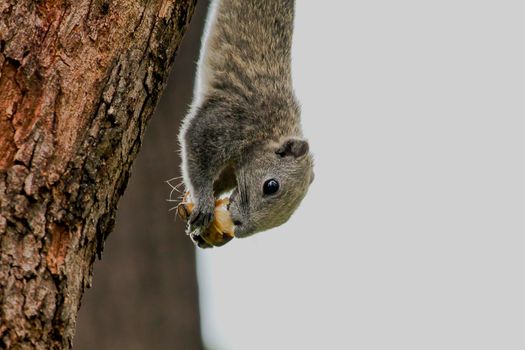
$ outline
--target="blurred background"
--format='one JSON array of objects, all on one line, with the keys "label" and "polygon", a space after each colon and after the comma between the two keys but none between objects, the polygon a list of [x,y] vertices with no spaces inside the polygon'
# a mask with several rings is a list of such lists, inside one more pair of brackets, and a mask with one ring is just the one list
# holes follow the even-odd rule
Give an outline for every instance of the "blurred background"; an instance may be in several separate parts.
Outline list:
[{"label": "blurred background", "polygon": [[[196,272],[195,249],[193,244],[185,234],[182,222],[175,219],[175,211],[169,211],[176,203],[168,202],[171,188],[165,181],[180,176],[177,134],[182,119],[192,98],[194,74],[200,48],[200,40],[209,1],[199,0],[190,25],[179,49],[167,86],[148,127],[142,147],[134,164],[128,186],[119,204],[116,227],[106,241],[102,260],[95,262],[93,287],[85,292],[78,318],[74,348],[78,350],[92,350],[179,349],[198,350],[203,349],[200,326],[199,301]],[[174,180],[170,182],[176,184],[181,180]]]},{"label": "blurred background", "polygon": [[93,288],[87,291],[79,315],[75,349],[188,349],[231,350],[285,349],[525,349],[525,305],[525,253],[525,163],[525,64],[523,3],[518,1],[341,1],[322,1],[298,1],[293,52],[293,72],[297,95],[302,103],[304,130],[316,158],[316,178],[300,208],[285,226],[242,240],[234,240],[222,248],[195,251],[179,222],[174,222],[167,199],[170,188],[163,182],[179,175],[176,137],[180,121],[189,104],[206,2],[201,0],[175,63],[170,83],[150,124],[126,193],[120,204],[116,230],[109,236],[102,261],[96,263]]}]

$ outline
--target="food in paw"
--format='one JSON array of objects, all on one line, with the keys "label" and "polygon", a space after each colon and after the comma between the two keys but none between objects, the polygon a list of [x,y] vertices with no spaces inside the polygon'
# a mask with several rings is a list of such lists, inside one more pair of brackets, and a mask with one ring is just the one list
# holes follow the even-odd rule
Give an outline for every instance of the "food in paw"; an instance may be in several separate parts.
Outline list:
[{"label": "food in paw", "polygon": [[[194,240],[200,247],[213,246],[222,246],[231,240],[234,236],[234,225],[227,207],[229,202],[228,198],[223,198],[215,201],[214,219],[210,226],[203,232],[190,232],[190,234],[194,239]],[[187,221],[195,206],[191,199],[189,192],[186,192],[182,201],[177,208],[177,212],[180,218]]]}]

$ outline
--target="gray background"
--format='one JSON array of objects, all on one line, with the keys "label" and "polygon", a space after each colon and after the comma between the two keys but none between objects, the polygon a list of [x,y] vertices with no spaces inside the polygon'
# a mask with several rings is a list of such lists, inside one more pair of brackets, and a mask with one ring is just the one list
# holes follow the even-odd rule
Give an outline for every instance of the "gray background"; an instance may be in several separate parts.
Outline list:
[{"label": "gray background", "polygon": [[525,207],[524,125],[525,67],[523,1],[298,1],[294,51],[294,76],[297,93],[303,105],[303,125],[316,158],[316,178],[306,199],[292,220],[281,228],[244,240],[235,240],[222,248],[198,253],[204,337],[210,348],[231,350],[286,349],[525,349],[524,213]]}]

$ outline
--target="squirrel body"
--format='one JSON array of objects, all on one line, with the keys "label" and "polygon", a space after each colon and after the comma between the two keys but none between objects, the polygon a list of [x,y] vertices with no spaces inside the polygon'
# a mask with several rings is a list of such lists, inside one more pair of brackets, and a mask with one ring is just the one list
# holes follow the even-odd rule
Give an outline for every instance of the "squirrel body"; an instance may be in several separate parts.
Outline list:
[{"label": "squirrel body", "polygon": [[279,225],[287,221],[303,199],[313,178],[313,161],[307,142],[303,137],[300,122],[300,108],[293,91],[291,72],[291,45],[294,15],[294,0],[215,0],[211,5],[207,22],[199,61],[193,102],[179,134],[181,147],[183,180],[196,204],[190,218],[189,232],[196,232],[209,226],[213,218],[215,197],[232,190],[229,209],[235,226],[235,236],[244,237]]}]

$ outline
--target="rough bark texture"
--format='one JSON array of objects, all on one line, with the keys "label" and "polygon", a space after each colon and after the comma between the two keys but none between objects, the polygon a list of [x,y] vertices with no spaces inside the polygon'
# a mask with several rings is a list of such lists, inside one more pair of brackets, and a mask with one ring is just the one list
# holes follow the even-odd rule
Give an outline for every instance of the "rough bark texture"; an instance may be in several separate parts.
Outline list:
[{"label": "rough bark texture", "polygon": [[125,189],[131,164],[139,149],[146,124],[154,109],[184,31],[194,7],[194,0],[73,0],[0,0],[0,316],[0,348],[19,349],[66,349],[71,347],[77,312],[84,289],[91,284],[92,267],[96,255],[101,254],[105,238],[112,229],[117,201]]},{"label": "rough bark texture", "polygon": [[[119,203],[115,229],[106,242],[103,260],[95,262],[93,287],[85,292],[78,317],[76,334],[73,348],[79,350],[111,350],[115,349],[136,350],[202,350],[198,301],[194,245],[184,232],[184,226],[182,220],[175,220],[173,211],[169,211],[176,203],[166,201],[171,189],[164,181],[180,175],[179,158],[174,151],[178,148],[176,134],[191,101],[194,76],[200,45],[200,39],[208,2],[199,0],[190,24],[178,52],[168,83],[146,132],[142,148],[133,165],[133,171],[126,192]],[[171,181],[174,185],[182,180]]]}]

